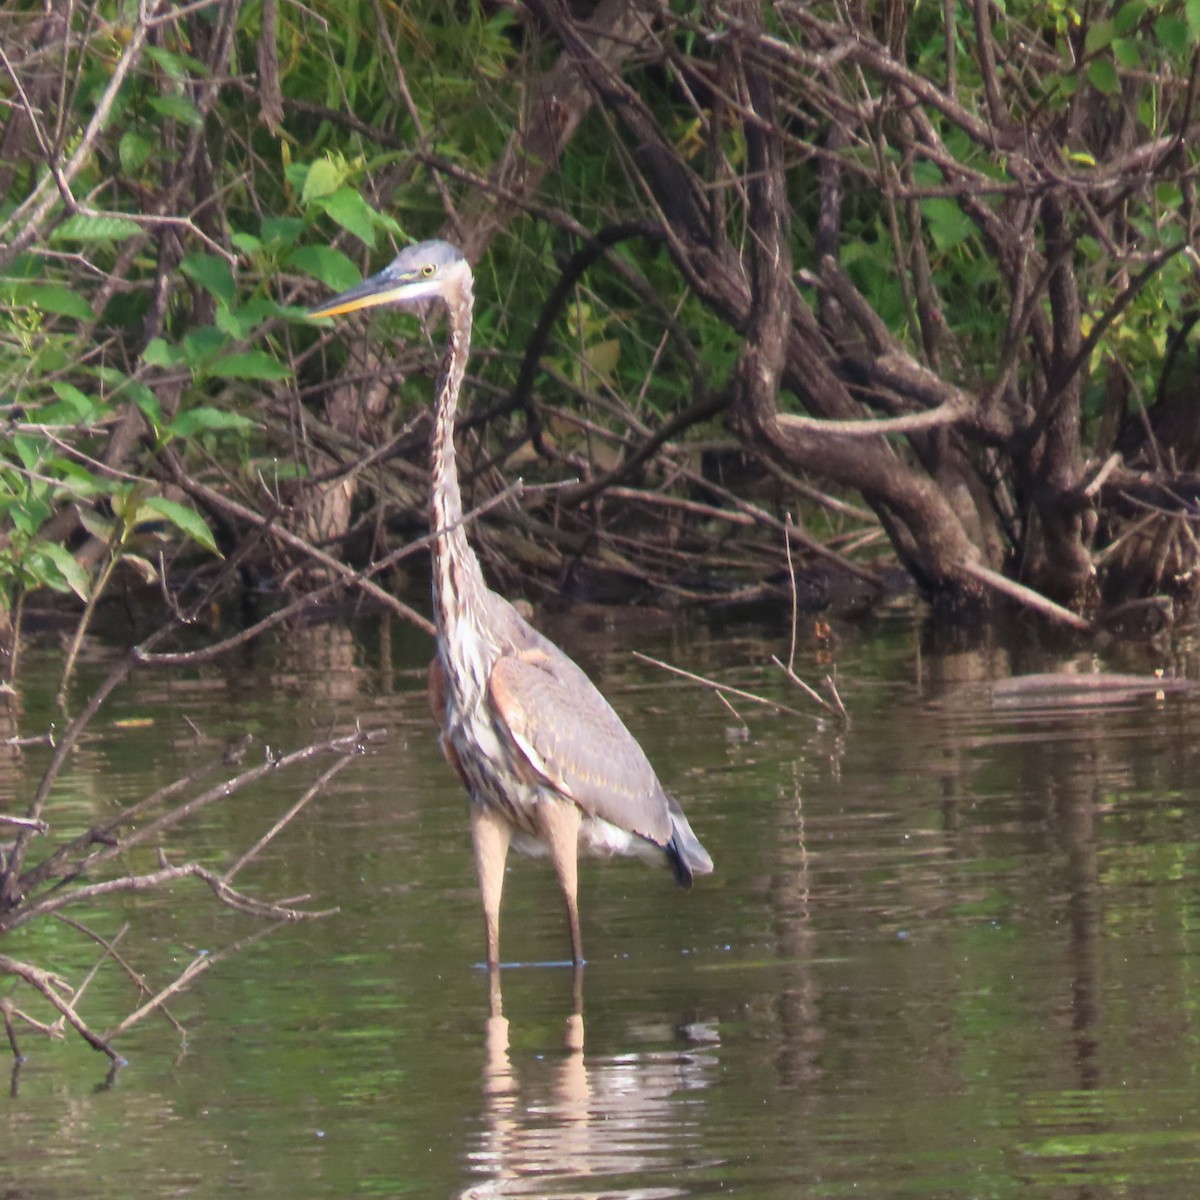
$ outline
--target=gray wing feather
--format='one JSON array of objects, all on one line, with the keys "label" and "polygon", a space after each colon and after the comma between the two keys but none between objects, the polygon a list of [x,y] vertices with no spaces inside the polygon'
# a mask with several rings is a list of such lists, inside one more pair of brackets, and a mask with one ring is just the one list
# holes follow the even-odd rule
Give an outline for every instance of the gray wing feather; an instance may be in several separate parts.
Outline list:
[{"label": "gray wing feather", "polygon": [[534,771],[587,813],[665,846],[673,834],[667,798],[645,754],[616,713],[580,668],[540,635],[528,649],[500,657],[490,671],[488,693],[494,720],[509,736]]}]

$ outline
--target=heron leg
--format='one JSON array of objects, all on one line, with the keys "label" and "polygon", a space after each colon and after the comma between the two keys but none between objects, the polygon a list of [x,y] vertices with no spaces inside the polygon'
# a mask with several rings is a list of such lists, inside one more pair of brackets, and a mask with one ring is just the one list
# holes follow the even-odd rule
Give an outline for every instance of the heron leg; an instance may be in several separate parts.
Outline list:
[{"label": "heron leg", "polygon": [[577,878],[578,842],[581,819],[581,811],[574,802],[546,798],[538,806],[538,818],[539,831],[548,848],[565,901],[571,940],[573,962],[580,965],[583,961],[577,894],[578,889]]},{"label": "heron leg", "polygon": [[474,853],[485,919],[488,966],[495,967],[499,962],[499,918],[506,859],[512,835],[512,827],[503,815],[479,803],[471,802],[471,827]]}]

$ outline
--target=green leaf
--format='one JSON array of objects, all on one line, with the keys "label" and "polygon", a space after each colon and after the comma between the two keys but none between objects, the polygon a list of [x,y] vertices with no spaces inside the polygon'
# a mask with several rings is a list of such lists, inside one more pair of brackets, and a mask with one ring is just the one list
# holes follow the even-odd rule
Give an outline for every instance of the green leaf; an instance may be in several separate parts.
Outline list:
[{"label": "green leaf", "polygon": [[1080,80],[1076,73],[1062,75],[1047,75],[1046,80],[1046,94],[1056,100],[1064,100],[1074,96],[1080,89]]},{"label": "green leaf", "polygon": [[72,420],[83,422],[90,420],[99,406],[95,398],[84,393],[77,387],[67,382],[57,381],[51,384],[52,389],[58,397],[65,413]]},{"label": "green leaf", "polygon": [[180,268],[183,273],[207,291],[226,307],[232,307],[235,299],[236,289],[232,271],[227,261],[215,255],[200,253],[194,253],[185,256],[181,261]]},{"label": "green leaf", "polygon": [[1089,81],[1096,90],[1107,96],[1116,95],[1120,89],[1120,81],[1113,63],[1110,59],[1097,59],[1089,64],[1087,68],[1087,76]]},{"label": "green leaf", "polygon": [[302,190],[309,170],[309,164],[301,162],[292,162],[287,151],[286,141],[281,148],[285,162],[284,176],[288,186],[291,190]]},{"label": "green leaf", "polygon": [[362,279],[360,271],[348,257],[340,251],[328,246],[302,246],[289,253],[284,260],[284,264],[316,279],[335,291],[343,291]]},{"label": "green leaf", "polygon": [[934,197],[921,201],[920,207],[934,242],[938,249],[944,251],[962,243],[975,231],[971,221],[955,202],[947,198]]},{"label": "green leaf", "polygon": [[1177,183],[1173,180],[1165,180],[1154,184],[1154,192],[1156,203],[1166,208],[1177,209],[1183,202],[1183,192]]},{"label": "green leaf", "polygon": [[1186,0],[1185,9],[1186,22],[1191,36],[1191,41],[1193,46],[1200,42],[1200,0]]},{"label": "green leaf", "polygon": [[263,244],[261,239],[247,232],[239,231],[231,234],[231,243],[241,254],[252,254],[261,250]]},{"label": "green leaf", "polygon": [[292,245],[296,242],[306,227],[306,222],[299,218],[287,216],[273,216],[263,218],[261,229],[262,240],[267,243],[272,243],[277,246]]},{"label": "green leaf", "polygon": [[616,370],[620,358],[621,344],[618,338],[603,339],[588,346],[583,353],[584,363],[591,372],[602,379],[611,380]]},{"label": "green leaf", "polygon": [[206,64],[193,56],[178,50],[168,50],[152,44],[147,44],[144,51],[147,57],[158,64],[175,79],[184,80],[194,76],[204,79],[212,79],[212,71]]},{"label": "green leaf", "polygon": [[7,516],[13,527],[29,538],[33,537],[44,522],[49,518],[50,510],[48,505],[39,500],[26,497],[17,505],[9,510]]},{"label": "green leaf", "polygon": [[92,320],[95,314],[85,298],[70,288],[58,283],[28,283],[17,285],[13,290],[12,302],[14,306],[34,307],[48,313],[70,317],[86,321]]},{"label": "green leaf", "polygon": [[166,432],[171,435],[184,438],[189,437],[200,431],[233,431],[241,433],[250,433],[256,428],[254,422],[239,414],[228,412],[207,406],[201,406],[177,415],[167,428]]},{"label": "green leaf", "polygon": [[150,98],[148,102],[151,108],[163,116],[194,127],[199,127],[202,123],[201,114],[191,100],[179,93],[163,96]]},{"label": "green leaf", "polygon": [[252,295],[238,308],[238,316],[244,321],[247,332],[270,319],[288,316],[292,310],[291,306],[282,305],[271,296],[261,295]]},{"label": "green leaf", "polygon": [[29,472],[37,471],[41,464],[45,447],[42,439],[29,436],[25,434],[16,434],[10,439],[9,444],[16,453],[21,465]]},{"label": "green leaf", "polygon": [[135,131],[129,129],[120,139],[118,146],[118,153],[122,168],[128,175],[136,174],[151,156],[155,148],[154,144],[150,139]]},{"label": "green leaf", "polygon": [[136,570],[145,584],[151,586],[158,582],[159,578],[157,568],[141,555],[123,551],[120,556],[120,562],[125,566]]},{"label": "green leaf", "polygon": [[146,346],[142,356],[143,362],[148,365],[166,368],[174,366],[184,361],[184,355],[181,349],[168,343],[160,337],[155,337]]},{"label": "green leaf", "polygon": [[50,238],[51,243],[67,241],[90,243],[109,241],[121,241],[138,234],[142,230],[136,221],[117,215],[88,215],[76,213],[68,217],[52,231]]},{"label": "green leaf", "polygon": [[291,306],[281,305],[271,297],[263,296],[253,296],[235,311],[220,309],[215,316],[215,322],[218,328],[238,340],[248,339],[259,326],[269,319],[278,318],[291,319],[297,310]]},{"label": "green leaf", "polygon": [[[43,557],[53,566],[53,572],[44,574],[43,581],[56,590],[64,591],[69,588],[82,600],[87,601],[90,584],[90,577],[84,569],[66,549],[58,543],[48,542],[39,542],[34,549],[34,558]],[[55,573],[59,579],[54,578]]]},{"label": "green leaf", "polygon": [[157,64],[175,80],[185,81],[195,74],[203,78],[211,78],[211,71],[206,65],[189,55],[179,53],[148,43],[144,50],[146,57]]},{"label": "green leaf", "polygon": [[56,458],[53,463],[59,482],[58,493],[75,499],[109,494],[113,488],[111,483],[94,474],[82,465],[66,459]]},{"label": "green leaf", "polygon": [[244,323],[240,312],[234,312],[220,304],[214,316],[214,323],[219,330],[234,340],[241,340],[246,336],[249,330]]},{"label": "green leaf", "polygon": [[114,515],[123,527],[122,538],[132,529],[136,519],[136,515],[145,487],[145,482],[131,485],[125,484],[116,489],[110,497],[110,504]]},{"label": "green leaf", "polygon": [[139,511],[139,519],[143,510],[148,510],[162,517],[190,538],[219,557],[223,557],[217,547],[211,531],[200,514],[191,508],[163,497],[149,497],[143,501]]},{"label": "green leaf", "polygon": [[1146,0],[1128,0],[1117,12],[1113,22],[1116,33],[1122,37],[1131,33],[1146,13],[1147,7]]},{"label": "green leaf", "polygon": [[310,164],[306,175],[301,197],[301,204],[307,205],[336,191],[343,183],[346,169],[326,157]]},{"label": "green leaf", "polygon": [[114,393],[114,396],[123,395],[127,396],[150,422],[154,428],[158,428],[162,420],[161,406],[155,393],[142,381],[130,378],[123,382]]},{"label": "green leaf", "polygon": [[373,250],[375,246],[376,215],[359,192],[350,187],[342,187],[320,201],[319,205],[333,220],[362,241]]},{"label": "green leaf", "polygon": [[1109,20],[1093,21],[1087,29],[1085,36],[1085,52],[1090,55],[1106,48],[1112,41],[1115,34],[1115,26],[1113,21]]},{"label": "green leaf", "polygon": [[401,225],[392,217],[388,214],[372,208],[372,217],[377,226],[392,234],[402,243],[407,243],[415,240],[407,234]]},{"label": "green leaf", "polygon": [[219,378],[254,380],[276,380],[288,378],[291,373],[290,368],[281,363],[263,350],[252,349],[223,357],[210,364],[207,369],[208,373]]},{"label": "green leaf", "polygon": [[1114,40],[1112,47],[1114,57],[1121,66],[1127,69],[1134,69],[1139,67],[1143,64],[1142,45],[1141,39],[1133,38],[1119,38]]},{"label": "green leaf", "polygon": [[111,518],[103,516],[93,508],[81,504],[77,509],[78,515],[82,525],[89,535],[106,544],[112,540],[114,532],[117,526],[117,522]]},{"label": "green leaf", "polygon": [[1189,47],[1188,24],[1179,18],[1165,14],[1158,17],[1154,23],[1154,32],[1159,42],[1168,53],[1177,56],[1185,56],[1188,52]]},{"label": "green leaf", "polygon": [[222,351],[228,344],[228,337],[212,325],[194,328],[185,335],[183,341],[183,350],[187,363],[194,367],[202,367]]}]

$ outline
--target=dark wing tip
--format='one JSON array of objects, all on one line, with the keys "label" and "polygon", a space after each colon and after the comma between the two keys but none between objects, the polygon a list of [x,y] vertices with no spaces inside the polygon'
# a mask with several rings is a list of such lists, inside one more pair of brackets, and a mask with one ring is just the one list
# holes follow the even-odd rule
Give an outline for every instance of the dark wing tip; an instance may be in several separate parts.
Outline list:
[{"label": "dark wing tip", "polygon": [[710,875],[714,868],[712,859],[692,830],[677,801],[672,797],[667,797],[672,827],[672,835],[665,848],[676,881],[681,887],[690,888],[695,875]]},{"label": "dark wing tip", "polygon": [[676,838],[672,837],[665,848],[675,881],[681,888],[690,889],[693,883],[693,873],[686,860],[679,846]]}]

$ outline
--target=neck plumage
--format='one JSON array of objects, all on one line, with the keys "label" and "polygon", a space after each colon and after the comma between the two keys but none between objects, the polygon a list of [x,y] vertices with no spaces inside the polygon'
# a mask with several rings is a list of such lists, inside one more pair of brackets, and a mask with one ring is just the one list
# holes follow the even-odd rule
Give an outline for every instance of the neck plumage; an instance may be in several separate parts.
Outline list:
[{"label": "neck plumage", "polygon": [[437,399],[431,447],[431,520],[434,539],[433,593],[435,620],[440,634],[454,628],[482,606],[471,601],[485,589],[480,565],[467,539],[462,520],[463,508],[455,453],[454,432],[458,397],[464,376],[471,340],[473,296],[471,274],[465,267],[462,287],[447,298],[449,334],[437,388]]}]

